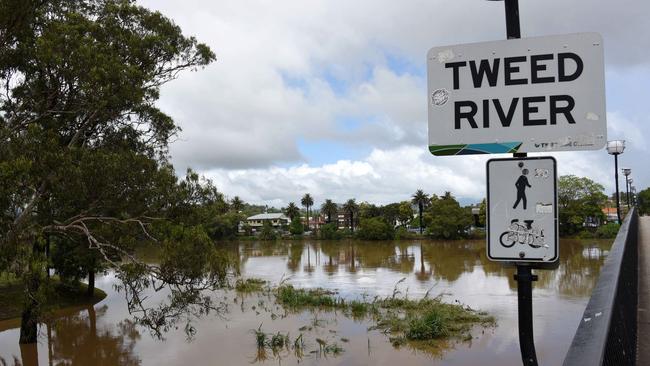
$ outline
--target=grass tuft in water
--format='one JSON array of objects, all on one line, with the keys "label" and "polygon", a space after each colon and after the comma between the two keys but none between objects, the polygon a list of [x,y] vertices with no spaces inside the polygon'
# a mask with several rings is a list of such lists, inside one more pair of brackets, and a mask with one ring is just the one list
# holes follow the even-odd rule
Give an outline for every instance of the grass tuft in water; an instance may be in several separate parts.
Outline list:
[{"label": "grass tuft in water", "polygon": [[238,292],[249,293],[256,292],[260,292],[264,290],[265,285],[267,285],[267,281],[257,278],[249,278],[245,280],[241,279],[238,279],[235,284],[235,290]]},{"label": "grass tuft in water", "polygon": [[281,285],[276,290],[276,295],[278,302],[287,307],[292,308],[315,307],[320,307],[341,308],[345,306],[345,302],[342,299],[335,297],[333,292],[322,289],[297,289],[290,285]]}]

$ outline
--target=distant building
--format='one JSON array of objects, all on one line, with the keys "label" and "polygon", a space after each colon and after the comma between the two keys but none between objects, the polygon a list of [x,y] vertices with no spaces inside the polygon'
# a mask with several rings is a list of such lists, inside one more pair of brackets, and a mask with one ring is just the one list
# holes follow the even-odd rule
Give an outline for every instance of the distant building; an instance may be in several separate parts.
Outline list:
[{"label": "distant building", "polygon": [[305,216],[301,216],[301,221],[303,225],[309,228],[309,230],[319,229],[320,227],[326,223],[326,219],[325,215],[317,214],[314,216],[310,216],[309,219],[309,223],[307,223],[307,219]]},{"label": "distant building", "polygon": [[602,208],[602,211],[606,218],[607,223],[608,222],[617,222],[618,218],[617,213],[617,209],[612,207],[605,207],[607,208]]},{"label": "distant building", "polygon": [[284,226],[289,224],[290,220],[287,216],[282,213],[264,213],[251,216],[246,219],[246,224],[254,230],[261,229],[265,222],[270,222],[271,226],[275,228],[280,228]]}]

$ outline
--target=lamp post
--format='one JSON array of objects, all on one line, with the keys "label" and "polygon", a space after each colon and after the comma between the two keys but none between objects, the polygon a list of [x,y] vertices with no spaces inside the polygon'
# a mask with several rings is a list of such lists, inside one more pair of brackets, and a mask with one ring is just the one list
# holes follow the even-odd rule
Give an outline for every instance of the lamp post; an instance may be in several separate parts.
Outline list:
[{"label": "lamp post", "polygon": [[632,190],[632,184],[634,181],[634,179],[630,178],[627,183],[629,187],[629,192],[627,195],[627,206],[634,205],[634,193]]},{"label": "lamp post", "polygon": [[630,206],[629,193],[629,176],[631,173],[631,169],[629,168],[622,168],[621,170],[625,176],[626,182],[626,198],[628,209],[628,211]]},{"label": "lamp post", "polygon": [[613,140],[607,142],[607,151],[610,155],[614,155],[615,161],[615,177],[616,195],[616,199],[617,213],[618,223],[621,224],[620,205],[619,195],[618,174],[618,155],[623,153],[625,146],[625,140]]},{"label": "lamp post", "polygon": [[480,225],[479,214],[480,216],[480,207],[472,207],[471,211],[474,218],[474,222],[475,224],[474,226],[478,228]]}]

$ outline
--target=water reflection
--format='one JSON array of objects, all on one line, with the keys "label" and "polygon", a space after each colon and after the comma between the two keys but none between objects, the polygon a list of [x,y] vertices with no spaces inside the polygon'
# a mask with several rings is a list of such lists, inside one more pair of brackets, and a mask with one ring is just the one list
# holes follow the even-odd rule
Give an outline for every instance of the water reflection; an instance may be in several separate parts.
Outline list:
[{"label": "water reflection", "polygon": [[[359,271],[378,270],[385,270],[405,275],[412,274],[416,280],[423,283],[443,281],[453,283],[459,280],[463,274],[471,273],[479,269],[487,276],[507,278],[509,288],[515,291],[517,285],[513,278],[515,268],[507,268],[498,263],[489,261],[485,253],[484,241],[416,241],[412,242],[308,241],[300,242],[292,241],[273,244],[263,243],[244,243],[236,244],[240,259],[244,263],[250,258],[276,257],[285,255],[288,274],[313,273],[319,270],[330,277],[340,272],[356,275]],[[544,289],[557,288],[562,295],[573,297],[583,297],[588,296],[596,281],[600,269],[611,245],[611,241],[603,240],[582,241],[578,240],[563,240],[560,246],[560,267],[554,271],[538,271],[539,281],[535,283],[535,288]]]},{"label": "water reflection", "polygon": [[[119,365],[132,366],[141,364],[141,359],[134,351],[135,345],[141,336],[134,323],[126,320],[114,325],[97,326],[98,320],[105,316],[108,306],[103,306],[97,309],[90,306],[81,311],[70,309],[63,315],[42,325],[41,330],[41,338],[40,343],[45,343],[48,363],[50,365],[88,365],[107,366]],[[13,361],[14,365],[39,366],[39,344],[19,345],[21,356],[19,360],[15,355]],[[8,361],[0,359],[0,364]]]},{"label": "water reflection", "polygon": [[[304,335],[311,337],[308,346],[315,349],[315,337],[338,341],[346,351],[330,360],[307,354],[301,364],[376,364],[429,365],[433,359],[442,358],[438,363],[453,365],[493,365],[518,364],[519,358],[516,325],[516,283],[513,279],[514,269],[487,260],[483,241],[416,241],[382,242],[304,240],[269,243],[255,242],[229,243],[227,249],[237,256],[243,276],[264,278],[276,284],[283,278],[298,287],[322,287],[339,290],[340,296],[390,296],[396,283],[406,278],[400,285],[401,294],[417,297],[432,289],[431,295],[446,294],[445,301],[458,301],[474,308],[485,310],[497,317],[497,328],[477,333],[471,341],[441,343],[439,348],[424,349],[407,344],[395,349],[383,333],[368,331],[369,323],[325,313],[317,315],[332,322],[328,326]],[[197,324],[197,338],[189,344],[182,329],[167,335],[165,343],[140,334],[134,324],[121,320],[128,317],[122,296],[110,291],[116,280],[108,276],[103,284],[109,295],[105,301],[110,307],[75,309],[42,326],[39,345],[17,346],[17,323],[0,324],[0,355],[8,365],[17,362],[26,365],[71,365],[210,364],[209,360],[221,360],[222,364],[239,365],[266,359],[266,363],[298,364],[299,358],[288,354],[256,354],[252,330],[263,324],[267,332],[290,332],[294,338],[302,326],[313,323],[314,314],[292,314],[288,316],[268,298],[238,298],[234,305],[227,321],[206,318]],[[536,341],[545,364],[561,364],[562,360],[611,245],[610,241],[563,240],[560,245],[560,265],[556,271],[537,271],[540,280],[534,284]],[[349,338],[349,344],[341,342],[342,337]]]}]

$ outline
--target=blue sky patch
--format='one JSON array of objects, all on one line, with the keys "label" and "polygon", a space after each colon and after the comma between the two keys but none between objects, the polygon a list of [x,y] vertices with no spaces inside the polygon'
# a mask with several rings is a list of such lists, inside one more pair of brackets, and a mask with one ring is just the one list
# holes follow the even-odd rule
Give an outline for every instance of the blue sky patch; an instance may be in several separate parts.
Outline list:
[{"label": "blue sky patch", "polygon": [[370,154],[372,148],[368,145],[360,146],[329,140],[316,140],[318,141],[299,139],[297,142],[298,148],[300,152],[311,166],[321,166],[325,164],[334,163],[340,160],[361,160]]}]

